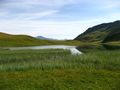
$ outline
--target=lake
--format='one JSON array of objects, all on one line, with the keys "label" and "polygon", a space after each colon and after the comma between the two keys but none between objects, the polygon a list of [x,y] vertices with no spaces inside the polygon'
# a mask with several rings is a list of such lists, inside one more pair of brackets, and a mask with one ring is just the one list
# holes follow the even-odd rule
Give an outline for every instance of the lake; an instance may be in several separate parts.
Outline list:
[{"label": "lake", "polygon": [[23,50],[34,49],[32,50],[37,49],[65,49],[70,50],[72,55],[79,55],[83,53],[84,52],[85,54],[86,50],[88,51],[89,50],[99,49],[97,50],[113,50],[120,49],[120,46],[116,46],[106,45],[97,45],[99,46],[95,45],[87,45],[77,46],[63,45],[45,45],[43,46],[34,46],[20,47],[0,47],[0,49],[4,49],[15,50]]},{"label": "lake", "polygon": [[72,55],[78,55],[83,53],[76,48],[77,46],[61,45],[46,45],[44,46],[36,46],[22,47],[2,47],[2,49],[6,49],[15,50],[21,50],[34,49],[32,50],[37,49],[65,49],[70,50]]}]

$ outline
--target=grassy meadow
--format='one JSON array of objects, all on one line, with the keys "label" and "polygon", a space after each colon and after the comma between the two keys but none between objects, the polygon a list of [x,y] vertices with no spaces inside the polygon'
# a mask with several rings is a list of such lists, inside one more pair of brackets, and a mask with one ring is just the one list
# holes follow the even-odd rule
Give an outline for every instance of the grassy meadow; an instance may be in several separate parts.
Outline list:
[{"label": "grassy meadow", "polygon": [[120,50],[90,50],[84,54],[80,55],[71,55],[70,51],[68,50],[56,49],[54,50],[50,49],[48,50],[10,50],[0,50],[0,89],[3,90],[107,90],[120,90],[120,85],[119,87],[120,79]]}]

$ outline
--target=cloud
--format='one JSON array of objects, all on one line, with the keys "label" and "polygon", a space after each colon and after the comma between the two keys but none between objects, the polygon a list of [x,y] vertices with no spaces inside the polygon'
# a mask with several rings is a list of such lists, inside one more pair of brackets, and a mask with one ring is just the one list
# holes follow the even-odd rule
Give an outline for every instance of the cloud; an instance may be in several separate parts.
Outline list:
[{"label": "cloud", "polygon": [[[0,32],[5,32],[13,34],[26,34],[35,36],[38,35],[42,35],[48,37],[63,39],[70,39],[74,38],[79,34],[83,32],[88,28],[101,23],[106,22],[110,22],[119,19],[120,14],[119,9],[118,10],[115,8],[120,8],[120,1],[118,0],[3,0],[6,1],[1,3],[3,4],[0,4]],[[77,6],[79,7],[74,7]]]},{"label": "cloud", "polygon": [[94,5],[92,4],[96,5],[95,4],[99,6],[95,8],[98,8],[100,5],[101,9],[103,7],[104,8],[108,8],[119,7],[120,5],[120,1],[118,0],[4,0],[6,1],[2,0],[3,1],[0,0],[0,2],[3,2],[3,5],[6,6],[22,7],[24,7],[28,8],[38,6],[53,7],[58,7],[66,5],[70,5],[75,4],[84,5],[82,4],[87,5],[89,4]]},{"label": "cloud", "polygon": [[71,4],[72,4],[82,1],[80,0],[6,0],[8,1],[4,3],[4,5],[11,6],[16,6],[20,7],[18,6],[22,7],[27,6],[25,7],[29,6],[30,7],[38,5],[41,6],[53,6],[51,7],[56,6],[61,6]]},{"label": "cloud", "polygon": [[0,20],[17,20],[15,21],[19,20],[17,21],[22,20],[39,20],[45,17],[50,16],[55,16],[53,15],[57,13],[60,11],[56,10],[43,11],[37,12],[29,12],[17,13],[13,13],[3,9],[4,10],[0,10]]},{"label": "cloud", "polygon": [[0,0],[0,4],[6,3],[5,2],[6,0]]},{"label": "cloud", "polygon": [[108,0],[104,1],[104,2],[102,6],[104,6],[101,8],[105,9],[108,9],[120,7],[120,1],[118,0]]},{"label": "cloud", "polygon": [[9,12],[5,11],[1,11],[0,13],[0,17],[7,15]]},{"label": "cloud", "polygon": [[17,20],[21,20],[19,19],[25,20],[38,19],[43,18],[43,17],[52,15],[58,12],[57,10],[50,10],[52,11],[47,11],[36,13],[28,13],[16,14],[15,17],[17,17],[13,19]]}]

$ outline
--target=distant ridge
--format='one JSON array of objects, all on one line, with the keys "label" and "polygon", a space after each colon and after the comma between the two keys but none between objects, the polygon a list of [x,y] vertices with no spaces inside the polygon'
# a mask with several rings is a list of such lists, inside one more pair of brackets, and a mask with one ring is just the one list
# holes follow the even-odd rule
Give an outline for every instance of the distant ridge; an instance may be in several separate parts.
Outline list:
[{"label": "distant ridge", "polygon": [[83,33],[77,37],[76,36],[75,40],[78,40],[86,42],[103,42],[116,41],[120,41],[120,20],[117,21],[109,23],[104,23],[93,27],[88,29]]},{"label": "distant ridge", "polygon": [[49,38],[42,36],[37,36],[36,38],[42,39],[45,40],[50,40],[59,41],[63,41],[65,40],[61,40],[50,38]]}]

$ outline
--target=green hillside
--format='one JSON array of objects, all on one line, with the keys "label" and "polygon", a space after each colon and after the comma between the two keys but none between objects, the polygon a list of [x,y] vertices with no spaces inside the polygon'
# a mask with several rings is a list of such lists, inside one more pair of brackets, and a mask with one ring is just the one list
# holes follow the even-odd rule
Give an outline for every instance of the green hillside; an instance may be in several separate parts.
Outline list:
[{"label": "green hillside", "polygon": [[114,30],[110,33],[109,34],[103,41],[103,42],[116,41],[120,41],[120,25],[117,29],[116,27],[116,30]]},{"label": "green hillside", "polygon": [[43,40],[42,40],[34,38],[30,36],[24,35],[13,35],[2,33],[0,33],[0,46],[24,46],[35,45],[39,45],[40,44],[41,46],[44,42],[44,44],[48,44],[51,43]]},{"label": "green hillside", "polygon": [[0,47],[4,47],[17,46],[31,46],[46,45],[53,45],[62,44],[73,45],[77,45],[81,43],[82,42],[76,41],[59,41],[45,40],[39,39],[26,35],[12,35],[4,33],[1,33],[0,31]]},{"label": "green hillside", "polygon": [[77,40],[89,42],[101,42],[116,41],[116,40],[119,41],[120,39],[120,21],[117,21],[109,23],[104,23],[93,27],[88,29],[89,30],[87,30],[82,34],[75,38],[75,40]]}]

